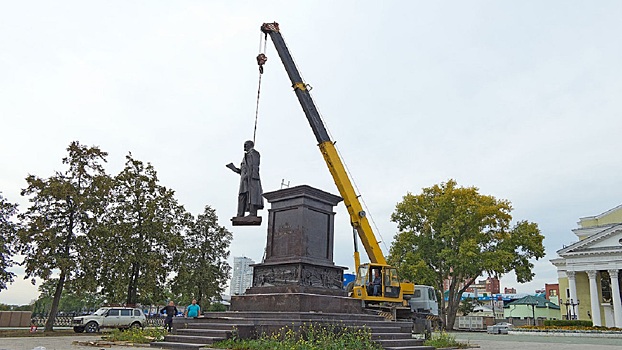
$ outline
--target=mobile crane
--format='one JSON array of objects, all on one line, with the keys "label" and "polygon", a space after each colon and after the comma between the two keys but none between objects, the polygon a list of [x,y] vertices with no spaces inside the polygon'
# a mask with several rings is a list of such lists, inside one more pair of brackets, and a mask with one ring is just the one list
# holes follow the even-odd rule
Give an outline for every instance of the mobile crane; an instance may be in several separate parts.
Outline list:
[{"label": "mobile crane", "polygon": [[[267,38],[269,34],[290,79],[292,86],[315,136],[322,154],[349,214],[354,236],[354,257],[356,277],[352,287],[352,297],[362,300],[366,308],[374,308],[384,311],[390,310],[393,318],[412,318],[412,311],[408,301],[415,296],[415,284],[408,282],[400,282],[396,268],[388,265],[365,213],[334,144],[328,133],[310,94],[308,85],[304,83],[281,34],[278,23],[273,23],[264,23],[260,28]],[[357,241],[357,233],[369,258],[369,263],[361,264]],[[261,54],[256,58],[263,74],[263,65],[266,61],[265,55]],[[380,275],[380,288],[373,288],[374,277],[377,271]],[[430,294],[425,292],[419,294]]]}]

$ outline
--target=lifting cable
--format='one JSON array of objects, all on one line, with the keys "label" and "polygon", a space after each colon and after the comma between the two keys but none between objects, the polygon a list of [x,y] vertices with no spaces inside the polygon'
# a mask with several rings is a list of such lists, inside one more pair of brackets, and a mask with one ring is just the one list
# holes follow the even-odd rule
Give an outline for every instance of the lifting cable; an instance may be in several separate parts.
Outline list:
[{"label": "lifting cable", "polygon": [[[267,34],[266,32],[262,39],[262,35],[265,33],[260,33],[259,53],[256,58],[259,69],[258,87],[256,103],[256,108],[254,128],[253,135],[253,144],[255,144],[258,118],[258,114],[260,94],[262,78],[263,70],[263,66],[266,62],[267,58],[265,54],[267,42]],[[262,48],[262,40],[263,42],[263,51]]]}]

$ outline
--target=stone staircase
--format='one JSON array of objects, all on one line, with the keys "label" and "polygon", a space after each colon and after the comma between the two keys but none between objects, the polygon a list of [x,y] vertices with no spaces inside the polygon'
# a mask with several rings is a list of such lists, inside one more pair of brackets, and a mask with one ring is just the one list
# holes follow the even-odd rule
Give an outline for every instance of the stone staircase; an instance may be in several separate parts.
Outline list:
[{"label": "stone staircase", "polygon": [[165,337],[164,341],[151,343],[151,347],[169,349],[199,349],[208,347],[215,342],[232,337],[234,333],[241,338],[251,338],[264,333],[271,333],[285,327],[294,327],[311,324],[316,325],[341,325],[353,327],[366,327],[370,329],[374,340],[387,350],[433,350],[433,347],[423,346],[423,339],[412,339],[412,322],[387,321],[380,316],[365,314],[338,314],[307,312],[214,312],[206,313],[203,317],[190,319],[180,318],[173,318],[173,332]]}]

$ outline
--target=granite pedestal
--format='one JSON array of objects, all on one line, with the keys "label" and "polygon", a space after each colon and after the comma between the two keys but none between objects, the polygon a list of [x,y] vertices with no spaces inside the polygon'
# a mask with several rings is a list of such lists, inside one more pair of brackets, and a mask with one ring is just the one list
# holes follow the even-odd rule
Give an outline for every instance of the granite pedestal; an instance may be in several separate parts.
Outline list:
[{"label": "granite pedestal", "polygon": [[253,286],[246,291],[245,295],[232,297],[231,306],[232,311],[268,311],[354,313],[363,312],[360,301],[348,297],[342,287],[344,267],[336,266],[333,261],[334,229],[334,214],[333,207],[343,200],[339,197],[312,187],[303,185],[263,194],[271,205],[269,211],[266,248],[264,262],[253,265]]}]

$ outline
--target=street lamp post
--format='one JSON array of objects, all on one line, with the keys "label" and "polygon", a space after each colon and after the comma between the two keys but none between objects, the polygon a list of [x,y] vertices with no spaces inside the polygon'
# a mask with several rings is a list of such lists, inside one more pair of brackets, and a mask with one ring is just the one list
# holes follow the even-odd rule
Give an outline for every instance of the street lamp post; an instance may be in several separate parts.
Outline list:
[{"label": "street lamp post", "polygon": [[575,307],[578,307],[580,304],[580,300],[579,300],[575,303],[572,298],[564,302],[560,300],[560,304],[562,304],[566,306],[566,316],[568,320],[577,320],[578,318],[578,314]]},{"label": "street lamp post", "polygon": [[579,306],[580,302],[580,301],[578,298],[576,304],[575,302],[574,304],[572,299],[570,299],[570,303],[572,307],[573,318],[571,319],[575,320],[578,319],[578,315],[576,310],[575,307],[575,306]]},{"label": "street lamp post", "polygon": [[538,303],[537,302],[533,303],[534,302],[527,304],[532,306],[532,311],[533,325],[536,326],[535,310],[536,305],[538,305]]},{"label": "street lamp post", "polygon": [[566,319],[569,320],[571,319],[570,313],[570,309],[569,307],[571,304],[569,300],[567,299],[564,303],[561,299],[560,302],[561,304],[565,305],[566,309]]}]

